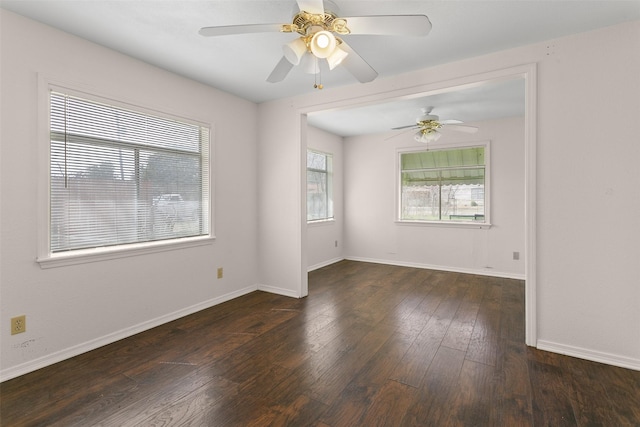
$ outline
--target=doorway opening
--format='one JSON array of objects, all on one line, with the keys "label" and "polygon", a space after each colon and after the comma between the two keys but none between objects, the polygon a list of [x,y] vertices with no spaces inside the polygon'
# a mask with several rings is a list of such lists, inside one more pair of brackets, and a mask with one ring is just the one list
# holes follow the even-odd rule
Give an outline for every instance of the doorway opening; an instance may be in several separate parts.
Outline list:
[{"label": "doorway opening", "polygon": [[[307,151],[307,121],[315,127],[325,128],[342,136],[353,136],[354,129],[353,124],[358,115],[368,115],[370,126],[369,132],[389,130],[388,124],[371,116],[372,112],[396,118],[401,115],[407,120],[406,110],[414,111],[426,102],[450,105],[462,101],[465,96],[487,96],[490,92],[507,103],[518,104],[524,119],[524,253],[519,255],[524,261],[525,301],[525,340],[527,345],[536,346],[536,262],[535,219],[536,205],[536,68],[535,63],[446,81],[373,94],[362,97],[318,104],[298,109],[301,119],[301,150]],[[523,87],[520,99],[511,99],[508,91],[519,84]],[[302,252],[307,253],[307,228],[303,226],[302,237]],[[303,280],[300,295],[308,295],[308,282]],[[302,176],[302,188],[306,188],[306,176]],[[307,265],[302,265],[302,271],[307,271]],[[333,131],[326,123],[336,127]],[[301,222],[306,224],[306,216]]]}]

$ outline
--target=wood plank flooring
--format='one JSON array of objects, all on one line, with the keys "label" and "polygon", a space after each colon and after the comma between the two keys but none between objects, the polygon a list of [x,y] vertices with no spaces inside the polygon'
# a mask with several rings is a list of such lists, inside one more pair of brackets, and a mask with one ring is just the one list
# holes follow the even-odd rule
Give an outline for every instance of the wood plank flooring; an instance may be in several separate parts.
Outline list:
[{"label": "wood plank flooring", "polygon": [[524,343],[524,285],[521,281],[349,261],[343,261],[309,273],[309,297],[299,300],[261,292],[253,293],[1,384],[0,425],[6,426],[422,426],[640,426],[640,373],[528,348]]}]

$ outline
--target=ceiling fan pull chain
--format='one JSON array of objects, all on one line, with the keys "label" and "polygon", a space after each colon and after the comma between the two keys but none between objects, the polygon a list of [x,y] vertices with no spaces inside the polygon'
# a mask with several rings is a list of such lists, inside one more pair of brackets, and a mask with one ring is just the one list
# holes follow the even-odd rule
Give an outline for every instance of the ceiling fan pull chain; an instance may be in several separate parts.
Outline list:
[{"label": "ceiling fan pull chain", "polygon": [[[314,88],[321,90],[323,87],[321,75],[321,71],[317,60],[315,63],[314,84]],[[319,82],[318,84],[318,80],[319,78]]]}]

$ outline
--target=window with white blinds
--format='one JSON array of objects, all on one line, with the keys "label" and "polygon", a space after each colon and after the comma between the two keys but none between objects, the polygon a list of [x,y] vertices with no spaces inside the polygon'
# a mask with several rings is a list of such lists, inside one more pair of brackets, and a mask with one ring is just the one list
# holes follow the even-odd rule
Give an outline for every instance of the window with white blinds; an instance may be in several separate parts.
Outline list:
[{"label": "window with white blinds", "polygon": [[52,89],[50,93],[50,179],[49,224],[51,253],[209,235],[209,129],[204,126],[111,104],[96,98],[87,99]]},{"label": "window with white blinds", "polygon": [[307,150],[307,222],[333,220],[332,168],[332,155],[311,150]]}]

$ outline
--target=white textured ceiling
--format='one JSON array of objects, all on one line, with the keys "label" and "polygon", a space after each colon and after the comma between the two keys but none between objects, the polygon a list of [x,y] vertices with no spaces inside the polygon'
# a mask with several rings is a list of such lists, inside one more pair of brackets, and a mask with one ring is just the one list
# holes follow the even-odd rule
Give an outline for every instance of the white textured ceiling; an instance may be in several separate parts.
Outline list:
[{"label": "white textured ceiling", "polygon": [[311,125],[344,137],[388,132],[393,128],[415,124],[418,118],[424,114],[423,109],[432,108],[431,114],[439,116],[440,120],[459,120],[466,123],[512,117],[523,116],[525,112],[525,83],[523,78],[502,81],[488,82],[461,89],[440,92],[436,94],[419,97],[413,96],[404,99],[341,110],[333,110],[309,114],[308,121]]},{"label": "white textured ceiling", "polygon": [[[1,7],[76,35],[163,68],[256,102],[260,102],[313,92],[314,76],[294,68],[283,82],[269,84],[265,80],[282,55],[281,46],[296,36],[285,33],[254,34],[204,38],[197,33],[200,28],[206,26],[263,23],[289,23],[296,8],[295,1],[235,0],[0,0]],[[624,1],[539,0],[483,1],[335,0],[342,16],[401,14],[426,14],[432,22],[433,29],[427,37],[401,37],[352,35],[343,37],[383,78],[405,72],[615,24],[640,18],[640,0]],[[359,83],[341,67],[321,75],[325,88]],[[446,112],[447,99],[439,99],[441,118],[462,118],[463,110]],[[410,121],[420,114],[420,109],[414,105],[406,107],[415,110],[406,119]],[[504,94],[491,94],[487,89],[486,95],[475,93],[476,97],[504,97]],[[341,133],[348,134],[355,129],[342,129]],[[367,114],[384,114],[378,110]],[[486,102],[482,108],[486,111],[489,107]]]}]

